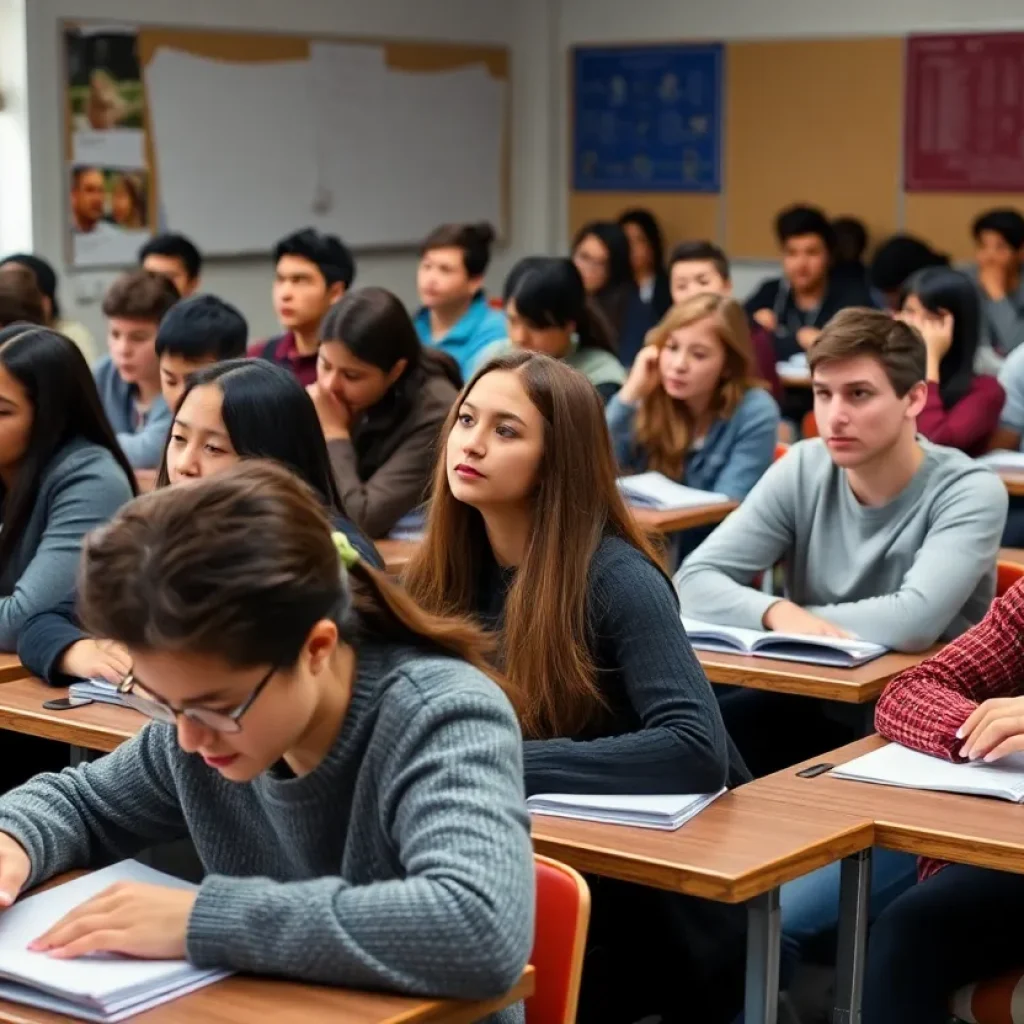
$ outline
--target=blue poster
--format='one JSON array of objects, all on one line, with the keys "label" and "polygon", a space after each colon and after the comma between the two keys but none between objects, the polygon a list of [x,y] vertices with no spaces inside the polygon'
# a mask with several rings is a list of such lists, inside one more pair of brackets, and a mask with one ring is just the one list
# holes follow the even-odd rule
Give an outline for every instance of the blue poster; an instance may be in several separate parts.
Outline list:
[{"label": "blue poster", "polygon": [[720,192],[723,44],[707,44],[575,49],[575,101],[573,159],[573,186],[576,190]]}]

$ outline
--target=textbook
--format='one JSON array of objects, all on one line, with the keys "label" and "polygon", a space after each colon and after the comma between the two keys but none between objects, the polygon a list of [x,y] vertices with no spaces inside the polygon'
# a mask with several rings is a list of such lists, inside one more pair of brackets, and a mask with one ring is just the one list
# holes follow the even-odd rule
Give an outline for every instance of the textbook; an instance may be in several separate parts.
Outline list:
[{"label": "textbook", "polygon": [[124,861],[16,902],[13,907],[0,914],[0,979],[0,998],[103,1024],[120,1021],[225,978],[231,972],[197,969],[184,960],[140,960],[108,954],[58,961],[27,949],[27,945],[72,910],[117,882],[126,881],[186,889],[197,887],[133,861]]},{"label": "textbook", "polygon": [[612,796],[567,794],[540,794],[527,799],[527,808],[530,812],[543,815],[668,831],[676,830],[694,817],[725,792],[725,788],[713,794],[689,795]]},{"label": "textbook", "polygon": [[888,649],[881,645],[861,640],[754,630],[713,624],[683,616],[682,621],[692,646],[697,649],[722,653],[739,654],[847,668],[857,667],[883,655]]},{"label": "textbook", "polygon": [[996,472],[1024,472],[1024,451],[995,450],[978,457],[975,461],[986,466]]},{"label": "textbook", "polygon": [[982,762],[956,763],[915,751],[896,743],[889,744],[835,768],[829,773],[838,778],[899,787],[990,797],[1024,804],[1024,755],[1010,755],[990,764]]},{"label": "textbook", "polygon": [[618,485],[624,497],[631,506],[659,510],[666,510],[726,503],[731,500],[727,495],[696,489],[677,483],[657,472],[646,472],[641,474],[619,478]]},{"label": "textbook", "polygon": [[125,707],[129,707],[118,692],[116,685],[104,679],[78,680],[69,686],[69,696],[86,698],[99,703],[105,703]]}]

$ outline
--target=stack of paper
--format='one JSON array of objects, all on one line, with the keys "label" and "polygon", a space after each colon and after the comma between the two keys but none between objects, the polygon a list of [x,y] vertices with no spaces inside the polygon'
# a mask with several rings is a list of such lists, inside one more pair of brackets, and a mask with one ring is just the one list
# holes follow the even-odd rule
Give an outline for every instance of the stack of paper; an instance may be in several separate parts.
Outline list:
[{"label": "stack of paper", "polygon": [[725,503],[730,501],[729,497],[722,494],[695,489],[675,482],[657,472],[646,473],[619,478],[618,483],[621,492],[629,504],[637,507],[661,510],[694,507]]},{"label": "stack of paper", "polygon": [[30,952],[26,946],[72,910],[117,882],[125,881],[187,889],[196,887],[133,861],[125,861],[32,896],[0,914],[0,978],[0,998],[103,1024],[120,1021],[224,978],[230,972],[196,969],[183,960],[147,961],[107,955],[57,961],[42,953]]},{"label": "stack of paper", "polygon": [[103,679],[91,679],[89,680],[81,680],[71,684],[69,688],[69,696],[87,698],[96,702],[105,703],[121,706],[127,706],[118,692],[115,684]]},{"label": "stack of paper", "polygon": [[691,819],[725,792],[725,788],[714,794],[691,795],[613,796],[565,794],[543,794],[530,797],[527,802],[528,810],[537,814],[668,831],[674,831]]},{"label": "stack of paper", "polygon": [[899,787],[992,797],[1024,804],[1024,755],[1011,755],[990,764],[982,762],[954,763],[915,751],[891,742],[885,746],[835,768],[830,774],[840,778]]},{"label": "stack of paper", "polygon": [[978,457],[976,461],[986,466],[996,472],[1024,472],[1024,452],[999,449],[992,451]]}]

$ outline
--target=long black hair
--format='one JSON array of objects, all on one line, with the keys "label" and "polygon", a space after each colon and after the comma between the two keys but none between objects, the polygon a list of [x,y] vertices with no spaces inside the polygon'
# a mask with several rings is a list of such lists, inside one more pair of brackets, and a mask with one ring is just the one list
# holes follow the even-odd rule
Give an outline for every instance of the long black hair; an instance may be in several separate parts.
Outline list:
[{"label": "long black hair", "polygon": [[120,447],[104,410],[89,366],[78,347],[64,336],[47,328],[16,324],[0,330],[0,366],[24,387],[33,411],[33,419],[27,446],[10,493],[0,486],[3,508],[3,528],[0,532],[0,567],[4,566],[21,537],[38,496],[41,479],[57,453],[72,440],[83,439],[107,449],[124,472],[135,494],[135,475]]},{"label": "long black hair", "polygon": [[953,336],[949,350],[941,360],[939,388],[944,408],[949,409],[959,401],[970,391],[974,376],[974,359],[981,339],[982,319],[980,299],[975,284],[965,275],[948,267],[931,267],[919,271],[906,281],[901,291],[899,303],[901,309],[909,295],[914,295],[925,309],[932,313],[947,311],[953,317]]},{"label": "long black hair", "polygon": [[593,236],[600,241],[608,254],[607,282],[593,297],[608,319],[615,333],[616,346],[624,325],[630,301],[636,289],[630,261],[628,238],[620,224],[612,221],[594,221],[584,225],[577,233],[572,244],[573,254],[585,237]]},{"label": "long black hair", "polygon": [[504,303],[515,302],[518,315],[537,329],[552,327],[563,328],[574,323],[580,348],[596,348],[617,356],[611,327],[602,311],[586,293],[579,271],[571,260],[566,258],[537,256],[524,258],[517,262],[507,276],[504,289]]},{"label": "long black hair", "polygon": [[664,240],[660,226],[654,214],[646,208],[638,207],[626,210],[619,216],[618,223],[623,227],[628,224],[635,225],[643,234],[651,248],[653,265],[652,271],[655,276],[665,274],[665,251]]},{"label": "long black hair", "polygon": [[[325,440],[313,402],[304,389],[287,369],[271,361],[239,358],[216,363],[190,374],[178,410],[195,388],[214,384],[222,394],[221,416],[236,454],[243,459],[270,459],[287,467],[316,492],[330,513],[344,516],[343,504],[331,467]],[[166,446],[157,481],[158,488],[169,484]]]}]

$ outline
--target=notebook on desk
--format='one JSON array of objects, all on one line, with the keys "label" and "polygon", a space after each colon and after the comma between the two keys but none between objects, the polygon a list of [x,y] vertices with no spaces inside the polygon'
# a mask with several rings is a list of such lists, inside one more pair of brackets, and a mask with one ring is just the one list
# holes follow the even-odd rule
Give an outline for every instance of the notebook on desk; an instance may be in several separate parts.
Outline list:
[{"label": "notebook on desk", "polygon": [[88,680],[80,680],[71,684],[69,688],[69,696],[87,698],[95,702],[125,707],[129,706],[122,699],[115,684],[103,679],[92,679]]},{"label": "notebook on desk", "polygon": [[1007,450],[995,450],[978,457],[975,461],[986,466],[996,472],[1006,472],[1010,473],[1019,472],[1024,473],[1024,452]]},{"label": "notebook on desk", "polygon": [[912,750],[896,743],[889,744],[835,768],[830,773],[837,778],[900,787],[990,797],[1024,804],[1024,755],[1012,755],[990,764],[975,762],[958,764]]},{"label": "notebook on desk", "polygon": [[29,897],[0,914],[0,983],[0,998],[90,1021],[117,1022],[227,977],[229,972],[197,969],[183,960],[146,961],[111,955],[56,961],[44,954],[29,951],[26,946],[73,909],[117,882],[125,881],[188,889],[196,887],[134,861],[124,861]]},{"label": "notebook on desk", "polygon": [[717,625],[683,616],[682,621],[692,646],[697,649],[721,653],[740,654],[844,668],[854,668],[876,659],[888,651],[884,646],[866,641],[822,636],[810,636]]},{"label": "notebook on desk", "polygon": [[539,794],[527,799],[527,808],[532,813],[572,819],[669,831],[674,831],[693,818],[725,792],[725,788],[714,794],[623,796],[560,794]]},{"label": "notebook on desk", "polygon": [[657,510],[668,510],[727,503],[731,500],[725,495],[689,487],[675,482],[658,472],[647,472],[640,474],[619,478],[618,485],[626,501],[632,506]]}]

